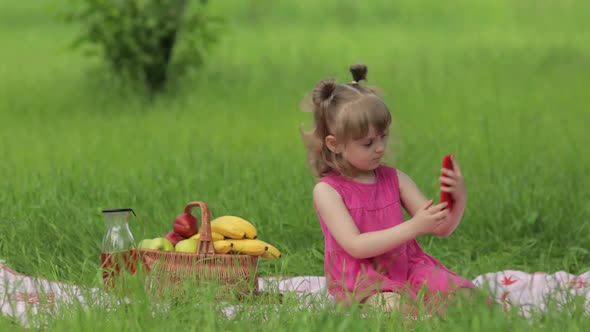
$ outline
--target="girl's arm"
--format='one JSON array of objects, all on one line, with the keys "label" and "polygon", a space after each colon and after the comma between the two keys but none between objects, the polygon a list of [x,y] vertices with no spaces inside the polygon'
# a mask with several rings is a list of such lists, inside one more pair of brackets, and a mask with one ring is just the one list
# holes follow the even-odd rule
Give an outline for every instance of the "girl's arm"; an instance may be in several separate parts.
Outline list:
[{"label": "girl's arm", "polygon": [[447,217],[447,220],[434,230],[433,234],[442,237],[447,237],[452,234],[461,221],[464,210],[466,206],[465,200],[461,201],[454,200],[453,207]]},{"label": "girl's arm", "polygon": [[[453,233],[460,222],[466,205],[466,196],[463,177],[460,170],[459,166],[455,161],[453,156],[452,160],[455,171],[446,169],[442,169],[443,174],[439,180],[447,184],[448,188],[441,185],[441,190],[451,193],[454,202],[453,207],[447,216],[446,220],[439,226],[434,229],[432,234],[442,237],[446,237]],[[402,204],[410,216],[414,216],[419,207],[427,200],[417,186],[410,177],[401,171],[397,170],[400,189],[400,193]]]},{"label": "girl's arm", "polygon": [[[446,192],[451,193],[453,200],[453,206],[448,216],[446,221],[437,228],[434,233],[435,234],[442,237],[446,237],[452,234],[461,221],[466,205],[466,192],[463,175],[458,164],[453,155],[452,159],[453,166],[453,171],[445,168],[441,169],[442,174],[439,180],[441,184],[440,190]],[[442,186],[443,183],[448,186]]]},{"label": "girl's arm", "polygon": [[331,234],[344,250],[355,258],[367,258],[377,256],[389,251],[418,236],[429,232],[445,220],[447,213],[444,208],[447,204],[432,205],[432,201],[427,201],[423,206],[418,208],[417,216],[410,222],[405,222],[390,228],[374,232],[360,233],[341,198],[337,191],[326,183],[320,182],[314,187],[313,195],[314,203]]},{"label": "girl's arm", "polygon": [[396,170],[397,172],[399,184],[400,197],[402,205],[409,215],[413,217],[416,213],[421,205],[428,200],[427,199],[415,183],[410,177],[400,170]]}]

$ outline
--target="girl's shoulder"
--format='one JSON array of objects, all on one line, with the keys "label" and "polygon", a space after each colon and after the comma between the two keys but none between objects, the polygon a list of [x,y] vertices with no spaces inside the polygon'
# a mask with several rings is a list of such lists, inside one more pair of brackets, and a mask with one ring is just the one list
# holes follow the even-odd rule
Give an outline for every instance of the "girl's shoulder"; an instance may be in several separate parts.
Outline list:
[{"label": "girl's shoulder", "polygon": [[395,184],[400,190],[400,192],[409,187],[416,186],[415,183],[409,175],[402,171],[398,169],[394,169],[392,176],[394,179]]},{"label": "girl's shoulder", "polygon": [[402,175],[404,173],[400,171],[396,168],[392,166],[386,165],[381,165],[377,170],[378,173],[380,178],[383,178],[387,180],[395,182],[396,184],[400,181],[398,180],[401,172]]},{"label": "girl's shoulder", "polygon": [[383,174],[391,176],[396,174],[397,170],[394,166],[384,164],[378,167],[377,171]]},{"label": "girl's shoulder", "polygon": [[342,176],[341,177],[335,173],[328,173],[317,180],[316,185],[316,187],[321,184],[326,184],[335,189],[336,189],[338,192],[343,182]]},{"label": "girl's shoulder", "polygon": [[339,198],[343,200],[345,199],[346,191],[342,189],[342,185],[337,177],[332,174],[329,174],[318,179],[315,184],[313,189],[313,193],[314,207],[316,206],[317,200],[324,199],[327,197],[332,197],[331,199],[335,198],[334,194],[340,197]]}]

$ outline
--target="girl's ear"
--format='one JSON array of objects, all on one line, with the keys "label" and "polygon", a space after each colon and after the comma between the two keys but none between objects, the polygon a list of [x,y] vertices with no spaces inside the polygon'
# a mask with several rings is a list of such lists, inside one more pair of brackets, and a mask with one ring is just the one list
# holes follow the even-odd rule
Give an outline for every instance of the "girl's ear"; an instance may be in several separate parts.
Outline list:
[{"label": "girl's ear", "polygon": [[331,135],[327,135],[325,139],[325,143],[329,150],[333,152],[334,153],[340,153],[341,148],[337,141],[335,136]]}]

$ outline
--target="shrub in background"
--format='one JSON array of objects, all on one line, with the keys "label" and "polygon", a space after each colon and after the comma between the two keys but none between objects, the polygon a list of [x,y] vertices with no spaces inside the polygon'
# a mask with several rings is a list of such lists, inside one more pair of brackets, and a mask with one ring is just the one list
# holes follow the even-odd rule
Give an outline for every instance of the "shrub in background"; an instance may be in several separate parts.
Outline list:
[{"label": "shrub in background", "polygon": [[84,47],[88,55],[102,57],[115,73],[141,85],[153,93],[162,92],[170,80],[177,78],[189,70],[197,68],[203,64],[205,55],[218,40],[222,19],[207,13],[207,1],[167,0],[71,0],[61,16],[68,22],[78,23],[82,31],[72,45],[76,48]]}]

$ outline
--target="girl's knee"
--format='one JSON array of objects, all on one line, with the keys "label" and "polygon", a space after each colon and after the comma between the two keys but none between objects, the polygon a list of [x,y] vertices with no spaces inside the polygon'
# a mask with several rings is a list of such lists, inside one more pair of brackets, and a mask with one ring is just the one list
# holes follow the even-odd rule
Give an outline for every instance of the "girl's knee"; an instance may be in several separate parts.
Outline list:
[{"label": "girl's knee", "polygon": [[386,312],[390,312],[395,311],[400,309],[401,303],[401,298],[400,294],[393,292],[380,292],[367,297],[363,302],[363,303],[370,306],[377,307],[381,309]]}]

